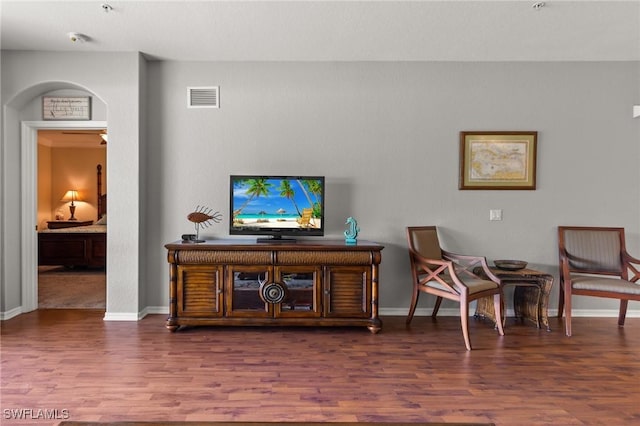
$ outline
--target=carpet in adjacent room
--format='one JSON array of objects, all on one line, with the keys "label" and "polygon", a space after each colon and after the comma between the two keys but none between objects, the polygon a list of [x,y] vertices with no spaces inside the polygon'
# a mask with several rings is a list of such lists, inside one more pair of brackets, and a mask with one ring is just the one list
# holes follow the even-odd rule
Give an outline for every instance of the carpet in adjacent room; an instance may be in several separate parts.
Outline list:
[{"label": "carpet in adjacent room", "polygon": [[50,267],[40,266],[38,272],[38,309],[106,309],[106,274],[104,269],[78,268],[79,269],[54,266]]}]

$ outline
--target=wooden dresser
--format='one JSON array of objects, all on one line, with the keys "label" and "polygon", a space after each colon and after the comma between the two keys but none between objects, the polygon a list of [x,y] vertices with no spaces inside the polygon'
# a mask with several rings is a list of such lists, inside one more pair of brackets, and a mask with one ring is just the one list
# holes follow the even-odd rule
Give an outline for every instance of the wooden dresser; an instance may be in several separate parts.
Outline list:
[{"label": "wooden dresser", "polygon": [[377,333],[383,324],[378,316],[378,272],[383,246],[372,242],[361,241],[351,246],[339,240],[300,240],[292,242],[257,242],[253,240],[230,239],[226,240],[209,240],[202,243],[185,243],[178,241],[166,245],[170,267],[170,313],[165,326],[171,331],[176,331],[180,326],[211,325],[365,326],[373,333]]}]

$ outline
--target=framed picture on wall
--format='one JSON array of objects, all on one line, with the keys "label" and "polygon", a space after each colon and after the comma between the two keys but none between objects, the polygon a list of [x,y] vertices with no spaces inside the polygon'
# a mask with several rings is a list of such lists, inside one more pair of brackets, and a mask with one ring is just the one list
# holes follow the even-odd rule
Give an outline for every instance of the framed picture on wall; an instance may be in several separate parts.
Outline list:
[{"label": "framed picture on wall", "polygon": [[91,97],[87,96],[42,96],[43,106],[43,120],[91,120]]},{"label": "framed picture on wall", "polygon": [[479,131],[462,131],[460,135],[460,161],[459,190],[536,190],[536,173],[537,131],[495,131],[491,132]]}]

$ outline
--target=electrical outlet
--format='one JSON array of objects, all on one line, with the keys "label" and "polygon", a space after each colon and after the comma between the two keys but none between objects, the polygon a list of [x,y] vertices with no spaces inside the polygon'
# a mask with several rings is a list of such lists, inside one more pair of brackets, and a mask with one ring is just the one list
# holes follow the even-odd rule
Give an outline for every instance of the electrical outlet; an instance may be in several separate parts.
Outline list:
[{"label": "electrical outlet", "polygon": [[490,211],[489,220],[492,221],[501,221],[502,219],[502,210],[500,209],[491,209]]}]

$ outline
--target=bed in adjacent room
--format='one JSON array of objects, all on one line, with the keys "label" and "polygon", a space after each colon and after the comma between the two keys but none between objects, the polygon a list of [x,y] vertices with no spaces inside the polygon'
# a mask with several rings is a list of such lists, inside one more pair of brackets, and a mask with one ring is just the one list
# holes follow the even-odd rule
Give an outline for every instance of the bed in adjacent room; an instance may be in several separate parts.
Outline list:
[{"label": "bed in adjacent room", "polygon": [[97,165],[97,192],[98,198],[97,219],[95,223],[79,226],[67,227],[55,229],[46,229],[38,232],[38,266],[53,265],[59,265],[67,267],[105,267],[106,263],[107,205],[107,195],[102,193],[102,165]]}]

